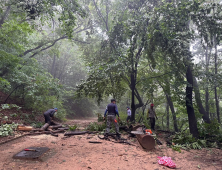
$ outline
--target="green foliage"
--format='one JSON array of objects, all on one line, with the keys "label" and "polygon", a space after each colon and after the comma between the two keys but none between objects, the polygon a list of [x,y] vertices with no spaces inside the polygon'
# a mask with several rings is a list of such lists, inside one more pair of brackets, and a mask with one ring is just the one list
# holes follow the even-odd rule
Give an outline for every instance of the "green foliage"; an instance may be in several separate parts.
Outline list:
[{"label": "green foliage", "polygon": [[40,128],[45,124],[41,122],[33,122],[35,123],[31,123],[31,126],[35,128]]},{"label": "green foliage", "polygon": [[75,131],[78,127],[78,125],[72,125],[74,126],[69,126],[69,131]]},{"label": "green foliage", "polygon": [[200,135],[200,137],[207,137],[211,136],[218,135],[221,133],[220,129],[220,125],[216,119],[212,120],[210,124],[204,123],[200,123],[198,124],[198,128]]},{"label": "green foliage", "polygon": [[189,144],[195,142],[196,140],[192,135],[192,134],[184,132],[179,132],[181,133],[176,133],[173,138],[172,142],[174,142],[176,144],[187,144],[188,143]]},{"label": "green foliage", "polygon": [[97,121],[99,122],[103,122],[104,121],[103,116],[101,113],[97,113],[98,119]]},{"label": "green foliage", "polygon": [[122,120],[122,118],[119,122],[120,127],[121,126],[125,126],[130,125],[130,121],[128,124],[126,120]]},{"label": "green foliage", "polygon": [[122,121],[126,121],[127,117],[127,112],[125,111],[126,112],[120,111],[119,112],[120,120]]},{"label": "green foliage", "polygon": [[171,148],[175,151],[179,151],[177,152],[181,153],[181,149],[179,148],[182,146],[178,145],[172,145]]},{"label": "green foliage", "polygon": [[191,149],[201,149],[207,147],[207,141],[205,140],[197,139],[193,137],[190,133],[183,132],[177,133],[173,136],[173,138],[172,143],[173,141],[172,149],[176,151],[181,152],[180,148],[181,149],[186,149],[184,150]]},{"label": "green foliage", "polygon": [[2,110],[6,109],[17,108],[18,111],[19,109],[20,111],[21,107],[16,105],[17,104],[1,104],[1,108]]},{"label": "green foliage", "polygon": [[16,113],[14,113],[9,115],[12,117],[18,117],[18,114]]},{"label": "green foliage", "polygon": [[[25,108],[29,109],[33,109],[36,113],[41,113],[51,108],[57,107],[59,109],[57,117],[62,120],[65,120],[66,115],[66,111],[63,107],[63,103],[60,96],[62,96],[62,90],[63,86],[60,84],[58,80],[53,78],[50,74],[44,71],[40,65],[38,65],[37,61],[33,59],[29,60],[28,61],[29,65],[26,66],[26,65],[21,68],[23,69],[15,69],[16,71],[7,78],[8,82],[10,82],[10,86],[7,87],[9,88],[4,89],[6,93],[8,93],[16,87],[17,91],[17,95],[19,95],[24,100]],[[15,107],[17,107],[17,109],[20,109],[20,107],[13,105],[12,105],[5,104],[1,106],[5,109],[7,108],[9,109]]]},{"label": "green foliage", "polygon": [[0,126],[0,137],[3,137],[8,136],[13,134],[13,131],[17,128],[18,124],[13,123],[11,124],[5,124]]},{"label": "green foliage", "polygon": [[94,123],[91,122],[87,127],[86,129],[90,131],[104,131],[106,127],[106,124],[105,123],[101,123],[93,122]]}]

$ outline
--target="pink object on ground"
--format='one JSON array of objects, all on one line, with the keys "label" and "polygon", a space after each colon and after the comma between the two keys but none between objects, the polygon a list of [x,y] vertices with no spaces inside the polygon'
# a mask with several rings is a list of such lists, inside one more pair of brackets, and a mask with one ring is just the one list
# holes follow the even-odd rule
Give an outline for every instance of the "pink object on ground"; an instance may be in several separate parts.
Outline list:
[{"label": "pink object on ground", "polygon": [[176,168],[176,164],[171,160],[171,157],[167,157],[166,156],[162,157],[157,157],[159,158],[158,163],[158,164],[170,167],[171,168]]}]

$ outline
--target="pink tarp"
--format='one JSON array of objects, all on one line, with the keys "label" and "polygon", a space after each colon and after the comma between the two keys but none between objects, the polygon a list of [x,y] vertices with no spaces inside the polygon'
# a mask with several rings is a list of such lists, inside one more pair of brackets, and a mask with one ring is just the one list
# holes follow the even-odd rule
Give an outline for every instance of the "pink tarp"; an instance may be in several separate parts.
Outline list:
[{"label": "pink tarp", "polygon": [[158,164],[170,167],[171,168],[176,168],[176,164],[171,160],[171,157],[167,157],[166,156],[162,157],[157,157],[159,158],[158,163]]}]

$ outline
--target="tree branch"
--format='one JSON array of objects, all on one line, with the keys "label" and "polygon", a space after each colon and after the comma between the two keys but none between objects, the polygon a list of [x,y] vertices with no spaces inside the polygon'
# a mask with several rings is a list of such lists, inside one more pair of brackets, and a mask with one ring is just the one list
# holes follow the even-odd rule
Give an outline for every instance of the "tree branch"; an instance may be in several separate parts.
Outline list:
[{"label": "tree branch", "polygon": [[[146,78],[148,79],[161,77],[168,74],[172,73],[173,72],[169,72],[158,76],[150,77]],[[140,79],[140,80],[135,83],[137,84],[139,83],[143,80],[145,79]]]},{"label": "tree branch", "polygon": [[108,4],[108,0],[107,0],[106,7],[106,28],[108,32],[109,30],[108,21],[109,17],[109,13]]},{"label": "tree branch", "polygon": [[34,56],[40,52],[45,50],[55,45],[56,42],[62,39],[68,38],[67,37],[66,35],[65,37],[61,37],[57,39],[50,45],[44,48],[39,51],[34,53],[34,54],[29,57],[29,58],[33,58]]},{"label": "tree branch", "polygon": [[[69,37],[65,35],[63,35],[63,36],[57,39],[50,43],[52,43],[52,44],[48,46],[47,47],[40,50],[41,51],[36,52],[31,56],[30,57],[30,58],[34,57],[37,53],[47,49],[55,45],[56,42],[62,39],[65,39]],[[19,57],[22,57],[26,55],[31,52],[32,52],[41,48],[51,42],[47,42],[47,43],[42,44],[32,49],[26,51],[22,54],[19,55]],[[85,28],[75,32],[76,34],[85,30],[89,29],[89,27],[88,27],[86,28]],[[72,39],[74,40],[81,43],[86,43],[88,42],[83,42],[79,40],[75,39]],[[73,29],[76,30],[80,27],[75,28],[77,29]]]},{"label": "tree branch", "polygon": [[[101,19],[102,19],[106,26],[106,24],[107,24],[102,14],[101,13],[101,12],[98,7],[95,1],[96,0],[93,0],[95,8],[96,8],[97,13]],[[107,31],[108,31],[108,30],[107,29]]]},{"label": "tree branch", "polygon": [[11,5],[10,4],[7,8],[0,21],[0,28],[1,28],[9,13],[11,9]]}]

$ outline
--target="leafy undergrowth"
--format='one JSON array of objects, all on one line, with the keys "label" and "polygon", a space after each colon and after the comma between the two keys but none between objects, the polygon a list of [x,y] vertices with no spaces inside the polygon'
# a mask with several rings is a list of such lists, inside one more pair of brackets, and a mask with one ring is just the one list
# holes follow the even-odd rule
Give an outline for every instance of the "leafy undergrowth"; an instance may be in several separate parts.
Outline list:
[{"label": "leafy undergrowth", "polygon": [[214,121],[213,121],[209,124],[205,123],[199,124],[198,128],[199,132],[199,138],[197,139],[192,136],[189,132],[181,132],[174,134],[176,135],[171,136],[172,140],[172,146],[171,146],[173,150],[181,152],[181,149],[186,149],[184,150],[193,149],[212,148],[222,148],[222,144],[221,146],[222,140],[222,132],[220,129],[220,125],[216,120]]},{"label": "leafy undergrowth", "polygon": [[106,127],[106,124],[104,123],[91,122],[87,127],[86,129],[90,131],[104,131]]},{"label": "leafy undergrowth", "polygon": [[99,122],[103,122],[104,121],[103,116],[101,113],[97,113],[98,118],[97,121]]},{"label": "leafy undergrowth", "polygon": [[172,142],[172,146],[171,146],[173,150],[180,152],[181,152],[181,149],[187,150],[192,149],[201,149],[207,147],[206,142],[206,140],[196,139],[190,134],[188,133],[182,132],[180,133],[176,133],[173,137]]},{"label": "leafy undergrowth", "polygon": [[0,123],[3,123],[3,121],[8,121],[21,124],[30,125],[32,124],[34,126],[38,126],[40,125],[39,122],[44,122],[44,118],[43,118],[42,114],[32,112],[31,110],[27,110],[14,104],[2,104],[0,107]]},{"label": "leafy undergrowth", "polygon": [[71,126],[70,124],[69,129],[69,131],[74,131],[79,127],[77,125],[73,125]]},{"label": "leafy undergrowth", "polygon": [[34,127],[35,128],[41,128],[44,123],[44,119],[42,115],[43,114],[38,114],[33,112],[30,110],[23,109],[23,108],[15,104],[1,104],[0,107],[0,138],[4,138],[6,137],[14,134],[14,130],[17,128],[18,124],[30,125]]},{"label": "leafy undergrowth", "polygon": [[5,124],[0,126],[0,137],[5,137],[6,136],[13,135],[15,129],[17,128],[18,124],[13,123],[11,124]]}]

